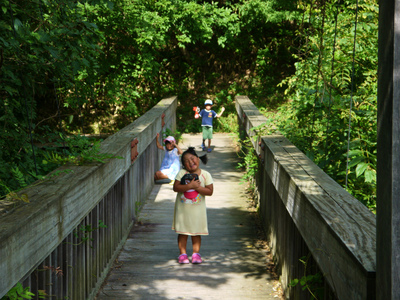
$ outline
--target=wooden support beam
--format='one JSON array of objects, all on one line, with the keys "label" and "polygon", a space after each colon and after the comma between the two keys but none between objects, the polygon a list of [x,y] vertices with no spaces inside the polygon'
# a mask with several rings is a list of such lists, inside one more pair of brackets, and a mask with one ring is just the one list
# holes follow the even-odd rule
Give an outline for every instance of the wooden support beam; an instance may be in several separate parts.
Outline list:
[{"label": "wooden support beam", "polygon": [[400,1],[389,0],[380,2],[379,19],[378,62],[378,143],[377,186],[377,299],[400,299],[400,278],[399,274],[400,266],[400,139],[400,22]]}]

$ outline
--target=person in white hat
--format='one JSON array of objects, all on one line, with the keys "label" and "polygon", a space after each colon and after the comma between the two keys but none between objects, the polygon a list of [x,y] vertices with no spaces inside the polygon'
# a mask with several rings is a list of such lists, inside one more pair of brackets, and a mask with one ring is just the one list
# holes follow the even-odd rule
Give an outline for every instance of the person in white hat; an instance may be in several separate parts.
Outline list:
[{"label": "person in white hat", "polygon": [[[221,116],[225,109],[223,106],[219,114],[212,110],[213,103],[211,99],[206,99],[204,105],[205,105],[205,109],[201,110],[199,114],[199,115],[202,119],[202,136],[203,134],[202,147],[203,151],[206,151],[210,153],[212,151],[211,146],[211,142],[213,135],[213,120],[214,118],[218,118]],[[205,140],[208,139],[208,148],[205,147]]]},{"label": "person in white hat", "polygon": [[160,134],[158,132],[156,140],[157,144],[157,148],[165,151],[165,155],[161,165],[160,170],[155,173],[154,177],[155,183],[169,183],[174,180],[176,176],[180,169],[180,163],[179,156],[184,152],[180,148],[176,143],[175,138],[171,136],[166,137],[164,140],[165,148],[160,144],[159,139]]}]

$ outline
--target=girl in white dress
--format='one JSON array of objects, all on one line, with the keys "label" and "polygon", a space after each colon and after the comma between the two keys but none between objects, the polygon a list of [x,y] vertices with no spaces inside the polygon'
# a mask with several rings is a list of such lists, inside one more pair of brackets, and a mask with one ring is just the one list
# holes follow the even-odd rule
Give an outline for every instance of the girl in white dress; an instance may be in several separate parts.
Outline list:
[{"label": "girl in white dress", "polygon": [[[201,235],[208,235],[208,229],[206,209],[205,196],[211,196],[213,193],[213,180],[210,173],[204,170],[200,169],[200,159],[203,163],[207,163],[207,156],[198,157],[193,147],[191,147],[183,153],[181,159],[184,169],[179,171],[175,179],[173,190],[178,193],[176,198],[173,224],[171,228],[178,233],[178,245],[180,253],[178,260],[179,263],[190,263],[186,250],[188,236],[191,236],[193,249],[192,260],[194,264],[203,263],[199,253],[201,244]],[[192,179],[186,179],[180,180],[187,174],[191,174]]]},{"label": "girl in white dress", "polygon": [[174,137],[170,136],[164,139],[165,148],[160,144],[159,139],[160,134],[158,132],[156,140],[157,144],[157,148],[165,151],[165,155],[161,165],[160,170],[156,172],[154,176],[154,180],[158,183],[166,183],[174,180],[176,176],[180,169],[180,164],[179,157],[182,153],[182,151],[178,145],[177,145]]}]

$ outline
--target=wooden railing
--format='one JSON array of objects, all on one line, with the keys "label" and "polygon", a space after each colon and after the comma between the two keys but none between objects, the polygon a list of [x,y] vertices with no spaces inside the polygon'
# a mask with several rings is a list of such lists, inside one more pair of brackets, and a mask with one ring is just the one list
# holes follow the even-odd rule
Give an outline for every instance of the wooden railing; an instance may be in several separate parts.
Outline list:
[{"label": "wooden railing", "polygon": [[[302,290],[300,284],[293,288],[288,285],[294,279],[300,279],[307,275],[315,276],[318,272],[324,277],[324,299],[375,299],[376,239],[376,225],[375,216],[362,204],[348,193],[310,160],[283,136],[278,132],[271,135],[261,136],[262,126],[267,120],[246,96],[237,96],[236,101],[236,108],[242,132],[249,137],[259,158],[258,171],[255,182],[258,190],[259,212],[280,272],[281,281],[285,290],[286,298],[295,299],[310,299],[308,292]],[[299,259],[307,260],[307,268]],[[316,287],[314,283],[311,288]]]},{"label": "wooden railing", "polygon": [[61,173],[50,181],[31,186],[20,192],[28,196],[30,203],[12,211],[0,218],[0,298],[19,282],[36,294],[41,290],[50,296],[45,299],[93,299],[109,270],[115,258],[126,239],[142,204],[152,190],[154,173],[160,165],[162,154],[156,147],[156,134],[167,128],[175,131],[177,99],[173,97],[161,101],[144,115],[131,124],[105,140],[101,145],[102,152],[121,157],[123,159],[113,159],[104,164],[100,163],[81,166],[68,166],[59,168],[56,172],[69,169],[67,173]]}]

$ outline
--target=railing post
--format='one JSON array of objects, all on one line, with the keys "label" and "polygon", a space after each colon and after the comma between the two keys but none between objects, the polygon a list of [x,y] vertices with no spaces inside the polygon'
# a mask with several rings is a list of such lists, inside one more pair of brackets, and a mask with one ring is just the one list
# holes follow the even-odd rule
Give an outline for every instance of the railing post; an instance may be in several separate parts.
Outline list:
[{"label": "railing post", "polygon": [[400,299],[400,279],[399,275],[400,265],[400,160],[400,33],[400,1],[388,0],[379,2],[378,66],[378,131],[377,174],[377,276],[376,284],[377,288],[377,299]]}]

